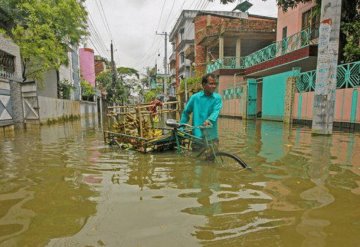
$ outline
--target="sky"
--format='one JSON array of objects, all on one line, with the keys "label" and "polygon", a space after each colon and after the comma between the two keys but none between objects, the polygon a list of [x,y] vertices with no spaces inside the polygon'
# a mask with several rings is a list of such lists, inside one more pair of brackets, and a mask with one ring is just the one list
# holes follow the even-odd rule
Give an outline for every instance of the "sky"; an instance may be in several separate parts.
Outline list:
[{"label": "sky", "polygon": [[[117,67],[128,67],[137,69],[141,73],[145,73],[147,67],[153,67],[157,62],[160,74],[163,70],[163,63],[165,51],[164,39],[164,35],[158,35],[165,32],[170,33],[180,15],[182,10],[213,10],[232,11],[240,1],[236,0],[232,3],[224,5],[220,4],[220,0],[213,0],[213,2],[206,0],[86,0],[85,5],[89,14],[88,22],[90,34],[89,38],[85,41],[83,46],[93,48],[96,55],[100,55],[110,60],[110,43],[113,42],[114,50],[114,59]],[[277,16],[276,0],[247,0],[254,5],[247,11],[252,14],[274,17]],[[167,44],[167,57],[170,57],[172,50],[171,43]]]}]

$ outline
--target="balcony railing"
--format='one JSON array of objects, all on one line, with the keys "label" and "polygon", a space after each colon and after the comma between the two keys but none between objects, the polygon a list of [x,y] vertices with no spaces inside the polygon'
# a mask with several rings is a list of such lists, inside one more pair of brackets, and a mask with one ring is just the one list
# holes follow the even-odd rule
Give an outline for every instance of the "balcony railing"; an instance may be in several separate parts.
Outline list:
[{"label": "balcony railing", "polygon": [[223,62],[220,58],[213,64],[207,65],[207,72],[209,73],[214,71],[218,69],[245,69],[253,66],[273,59],[310,45],[311,39],[311,31],[309,28],[302,31],[270,45],[247,56],[243,57],[224,57]]},{"label": "balcony railing", "polygon": [[[337,82],[337,88],[352,88],[360,86],[360,61],[339,65],[337,68],[337,76],[336,74]],[[316,76],[316,70],[308,71],[309,72],[300,73],[299,77],[297,80],[296,85],[298,92],[309,92],[315,90]]]},{"label": "balcony railing", "polygon": [[13,78],[14,77],[14,73],[8,72],[0,69],[0,78],[9,79]]}]

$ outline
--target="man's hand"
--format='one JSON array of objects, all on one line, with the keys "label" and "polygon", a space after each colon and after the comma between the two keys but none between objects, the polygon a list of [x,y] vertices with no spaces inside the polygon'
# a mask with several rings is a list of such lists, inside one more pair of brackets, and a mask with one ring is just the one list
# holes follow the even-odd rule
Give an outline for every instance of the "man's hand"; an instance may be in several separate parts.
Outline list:
[{"label": "man's hand", "polygon": [[210,121],[209,120],[205,120],[205,123],[204,121],[203,126],[208,126],[212,125]]}]

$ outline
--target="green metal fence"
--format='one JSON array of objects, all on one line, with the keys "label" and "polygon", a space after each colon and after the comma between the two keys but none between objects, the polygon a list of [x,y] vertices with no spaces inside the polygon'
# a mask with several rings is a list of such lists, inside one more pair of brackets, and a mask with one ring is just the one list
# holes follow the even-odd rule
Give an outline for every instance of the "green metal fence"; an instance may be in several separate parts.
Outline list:
[{"label": "green metal fence", "polygon": [[[337,88],[352,88],[360,86],[360,61],[339,65],[337,68]],[[315,90],[316,76],[316,70],[305,72],[300,74],[297,80],[296,85],[298,92],[309,92]]]},{"label": "green metal fence", "polygon": [[224,100],[228,100],[233,99],[240,98],[243,92],[243,88],[241,87],[236,87],[234,88],[230,88],[223,90],[223,98]]},{"label": "green metal fence", "polygon": [[209,73],[219,69],[245,69],[261,63],[289,53],[307,46],[310,44],[311,36],[311,32],[310,28],[307,28],[298,33],[297,33],[282,40],[274,43],[245,57],[226,57],[225,56],[223,60],[219,59],[212,64],[207,65],[207,72]]}]

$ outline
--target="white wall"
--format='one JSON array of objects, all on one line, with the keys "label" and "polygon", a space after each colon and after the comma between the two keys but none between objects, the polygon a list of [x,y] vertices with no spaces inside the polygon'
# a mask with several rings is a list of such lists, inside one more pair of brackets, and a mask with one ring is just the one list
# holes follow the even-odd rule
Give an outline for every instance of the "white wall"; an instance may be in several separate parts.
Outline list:
[{"label": "white wall", "polygon": [[40,122],[45,122],[48,120],[58,120],[63,117],[75,116],[80,117],[85,117],[93,115],[97,115],[97,105],[95,102],[91,102],[66,100],[59,99],[40,96],[38,96]]}]

